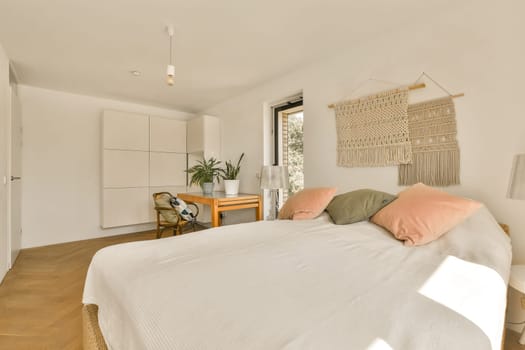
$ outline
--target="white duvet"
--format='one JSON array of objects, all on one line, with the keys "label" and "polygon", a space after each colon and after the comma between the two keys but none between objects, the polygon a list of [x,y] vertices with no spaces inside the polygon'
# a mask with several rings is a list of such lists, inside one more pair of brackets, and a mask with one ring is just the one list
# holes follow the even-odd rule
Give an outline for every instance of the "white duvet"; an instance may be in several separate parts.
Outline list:
[{"label": "white duvet", "polygon": [[486,208],[482,208],[468,220],[433,243],[419,247],[406,247],[384,230],[368,222],[349,225],[334,225],[325,214],[316,220],[261,222],[221,227],[166,239],[123,244],[102,249],[94,257],[88,272],[83,299],[84,304],[98,304],[100,328],[110,349],[176,349],[185,350],[216,349],[382,349],[408,350],[413,349],[499,349],[503,327],[507,283],[511,260],[510,242]]}]

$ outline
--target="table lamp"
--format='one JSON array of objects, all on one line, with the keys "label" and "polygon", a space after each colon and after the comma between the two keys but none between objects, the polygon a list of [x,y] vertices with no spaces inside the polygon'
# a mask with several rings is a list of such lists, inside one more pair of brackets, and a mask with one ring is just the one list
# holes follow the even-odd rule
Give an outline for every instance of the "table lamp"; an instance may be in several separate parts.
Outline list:
[{"label": "table lamp", "polygon": [[519,154],[514,157],[514,161],[511,173],[511,176],[508,190],[507,197],[513,199],[525,199],[525,154]]},{"label": "table lamp", "polygon": [[[507,197],[513,199],[525,199],[525,154],[519,154],[514,157],[513,167],[512,168]],[[525,265],[517,264],[519,265],[512,265],[511,270],[511,274],[509,280],[509,285],[521,293],[525,295]],[[518,343],[525,346],[525,328],[523,328]]]},{"label": "table lamp", "polygon": [[277,219],[279,207],[279,189],[286,189],[289,187],[288,174],[288,168],[284,166],[263,166],[261,174],[261,179],[260,188],[270,190],[271,200],[271,205],[268,220],[273,220]]}]

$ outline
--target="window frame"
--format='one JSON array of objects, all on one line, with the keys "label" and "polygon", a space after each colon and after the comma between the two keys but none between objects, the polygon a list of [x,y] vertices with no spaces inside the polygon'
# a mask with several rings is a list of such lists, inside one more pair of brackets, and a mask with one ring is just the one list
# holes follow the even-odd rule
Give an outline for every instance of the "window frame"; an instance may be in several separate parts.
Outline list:
[{"label": "window frame", "polygon": [[293,109],[299,107],[303,107],[303,101],[302,96],[299,100],[292,102],[288,102],[285,104],[277,106],[273,108],[274,113],[273,122],[273,147],[274,151],[273,158],[273,165],[280,165],[279,158],[279,151],[280,151],[279,147],[280,125],[279,116],[281,112],[285,112],[286,110]]}]

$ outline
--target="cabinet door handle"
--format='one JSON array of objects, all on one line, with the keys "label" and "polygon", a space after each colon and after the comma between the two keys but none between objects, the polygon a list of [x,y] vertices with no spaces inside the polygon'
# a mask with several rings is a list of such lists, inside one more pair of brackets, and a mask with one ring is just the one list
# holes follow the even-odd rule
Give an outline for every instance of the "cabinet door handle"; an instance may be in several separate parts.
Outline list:
[{"label": "cabinet door handle", "polygon": [[21,180],[21,177],[17,176],[11,176],[11,181],[20,180]]}]

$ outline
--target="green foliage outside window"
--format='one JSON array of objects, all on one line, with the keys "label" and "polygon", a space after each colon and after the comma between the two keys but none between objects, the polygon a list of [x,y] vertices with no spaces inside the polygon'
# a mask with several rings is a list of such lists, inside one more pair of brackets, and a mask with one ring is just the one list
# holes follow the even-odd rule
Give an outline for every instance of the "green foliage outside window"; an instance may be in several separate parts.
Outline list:
[{"label": "green foliage outside window", "polygon": [[289,181],[290,185],[288,193],[293,194],[303,189],[304,187],[304,178],[303,165],[304,161],[303,150],[303,112],[288,115],[288,161]]}]

